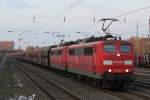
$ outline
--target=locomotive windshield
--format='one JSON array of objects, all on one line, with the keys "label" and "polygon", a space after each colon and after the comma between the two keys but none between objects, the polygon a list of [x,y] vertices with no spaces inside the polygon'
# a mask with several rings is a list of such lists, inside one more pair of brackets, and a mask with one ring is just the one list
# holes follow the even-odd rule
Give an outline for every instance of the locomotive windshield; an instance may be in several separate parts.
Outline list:
[{"label": "locomotive windshield", "polygon": [[125,53],[129,53],[131,50],[131,46],[128,44],[125,44],[121,45],[121,46],[120,50],[121,48],[121,52]]},{"label": "locomotive windshield", "polygon": [[104,47],[104,51],[110,53],[114,53],[115,51],[115,45],[107,44],[105,44]]}]

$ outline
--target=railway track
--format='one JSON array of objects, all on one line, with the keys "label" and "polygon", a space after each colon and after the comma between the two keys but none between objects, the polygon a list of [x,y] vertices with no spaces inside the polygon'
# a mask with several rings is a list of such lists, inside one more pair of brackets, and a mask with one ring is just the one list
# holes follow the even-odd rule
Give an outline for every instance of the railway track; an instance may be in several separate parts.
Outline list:
[{"label": "railway track", "polygon": [[134,95],[142,98],[146,100],[150,100],[150,96],[144,93],[138,92],[134,90],[135,91],[131,90],[124,90],[127,92]]},{"label": "railway track", "polygon": [[[149,96],[140,92],[139,92],[132,90],[127,90],[129,91],[125,90],[121,91],[117,92],[119,91],[115,92],[117,91],[113,91],[109,90],[111,91],[107,90],[99,90],[101,91],[109,94],[117,97],[124,100],[135,100],[136,97],[136,100],[149,100],[150,98]],[[34,71],[35,71],[38,73],[41,73],[39,72],[37,71],[39,70],[36,71],[37,68],[38,69],[37,67]],[[23,66],[25,67],[28,65]],[[89,90],[91,91],[90,88]],[[142,99],[143,98],[145,99]]]},{"label": "railway track", "polygon": [[136,73],[139,73],[150,74],[150,69],[148,68],[136,68]]},{"label": "railway track", "polygon": [[131,89],[131,87],[126,87],[120,90],[120,89],[105,90],[103,91],[112,95],[114,95],[124,100],[150,100],[150,95],[147,94],[143,92],[143,88],[141,91],[141,89],[137,89],[134,85]]},{"label": "railway track", "polygon": [[[48,70],[43,68],[39,67],[32,66],[30,67],[31,69],[29,70],[32,70],[32,67],[34,67],[34,71],[37,73],[40,73],[44,76],[41,77],[46,77],[52,80],[56,82],[55,83],[61,84],[62,85],[68,89],[68,91],[72,91],[78,95],[79,95],[80,98],[82,98],[82,100],[120,100],[120,99],[116,97],[109,94],[106,94],[106,93],[92,88],[82,84],[80,84],[77,82],[76,81],[72,82],[72,80],[65,82],[67,80],[62,79],[62,77],[60,77],[60,75],[56,75],[56,73],[54,76],[54,74],[50,72],[51,73],[47,73],[49,74],[46,73],[49,72]],[[26,62],[24,65],[23,63],[24,67],[30,66],[27,64],[26,66]],[[61,82],[61,83],[58,81],[63,80],[65,81],[63,82]],[[43,70],[45,73],[43,74],[42,74]],[[50,77],[47,76],[49,75]],[[63,77],[63,79],[64,78],[66,77]],[[69,100],[71,99],[66,99]],[[47,75],[44,75],[46,74],[47,74]]]},{"label": "railway track", "polygon": [[150,73],[140,72],[141,73],[136,72],[135,75],[138,77],[143,77],[149,79],[150,79]]},{"label": "railway track", "polygon": [[116,90],[105,90],[103,91],[112,95],[114,95],[118,97],[123,100],[150,100],[150,96],[146,94],[132,90],[128,90],[124,89],[126,90],[118,90],[120,91]]},{"label": "railway track", "polygon": [[142,81],[139,81],[135,80],[133,84],[133,85],[145,88],[150,88],[150,84]]},{"label": "railway track", "polygon": [[18,65],[21,71],[26,74],[26,76],[30,79],[43,91],[51,98],[49,99],[56,100],[81,100],[80,98],[69,91],[67,90],[63,87],[53,82],[39,74],[38,74],[35,72],[31,70],[26,67],[20,66],[20,64]]},{"label": "railway track", "polygon": [[136,74],[136,80],[134,81],[134,85],[146,88],[150,88],[150,70],[149,69],[139,68],[137,69],[136,70],[135,76]]}]

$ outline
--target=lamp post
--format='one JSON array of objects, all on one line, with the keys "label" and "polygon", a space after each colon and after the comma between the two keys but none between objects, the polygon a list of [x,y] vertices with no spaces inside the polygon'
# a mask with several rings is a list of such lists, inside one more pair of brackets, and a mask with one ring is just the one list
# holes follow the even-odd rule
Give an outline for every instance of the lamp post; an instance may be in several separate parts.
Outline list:
[{"label": "lamp post", "polygon": [[29,32],[31,31],[17,31],[9,30],[8,32],[10,33],[15,32],[19,32],[18,43],[19,41],[19,47],[18,48],[20,52],[21,50],[21,42],[23,38],[22,36],[22,38],[20,37],[24,34],[22,33]]},{"label": "lamp post", "polygon": [[19,32],[19,39],[18,37],[19,45],[19,52],[21,49],[21,34]]},{"label": "lamp post", "polygon": [[150,17],[149,19],[149,24],[148,22],[149,27],[149,31],[148,38],[150,38]]}]

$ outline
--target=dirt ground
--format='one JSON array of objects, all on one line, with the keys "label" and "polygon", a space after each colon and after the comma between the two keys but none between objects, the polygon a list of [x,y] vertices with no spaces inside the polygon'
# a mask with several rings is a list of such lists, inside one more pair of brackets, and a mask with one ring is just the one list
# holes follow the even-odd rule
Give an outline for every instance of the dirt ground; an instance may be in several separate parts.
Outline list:
[{"label": "dirt ground", "polygon": [[30,79],[27,78],[19,69],[17,65],[16,65],[14,60],[4,55],[0,55],[0,100],[48,100],[46,95],[41,93],[41,92]]}]

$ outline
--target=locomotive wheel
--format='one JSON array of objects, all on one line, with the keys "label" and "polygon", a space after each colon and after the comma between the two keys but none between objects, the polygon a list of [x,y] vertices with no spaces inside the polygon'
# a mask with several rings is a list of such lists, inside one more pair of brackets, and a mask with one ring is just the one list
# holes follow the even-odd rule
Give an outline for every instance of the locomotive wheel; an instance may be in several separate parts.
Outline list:
[{"label": "locomotive wheel", "polygon": [[123,89],[124,87],[124,81],[120,81],[122,82],[118,82],[118,88]]},{"label": "locomotive wheel", "polygon": [[86,81],[86,77],[81,75],[80,76],[80,80],[81,82],[85,82]]},{"label": "locomotive wheel", "polygon": [[103,79],[102,82],[101,87],[102,85],[102,89],[108,89],[112,88],[112,81]]},{"label": "locomotive wheel", "polygon": [[124,86],[124,82],[119,80],[114,80],[116,81],[112,81],[110,85],[112,89],[122,89]]}]

